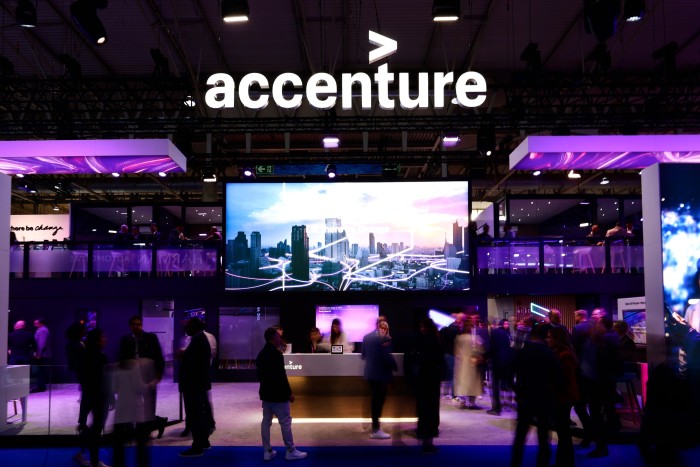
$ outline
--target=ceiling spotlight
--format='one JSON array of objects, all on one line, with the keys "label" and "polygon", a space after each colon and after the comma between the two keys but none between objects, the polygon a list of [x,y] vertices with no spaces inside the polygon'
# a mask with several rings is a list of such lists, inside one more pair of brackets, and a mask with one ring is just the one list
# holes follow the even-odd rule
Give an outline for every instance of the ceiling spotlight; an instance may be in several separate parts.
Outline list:
[{"label": "ceiling spotlight", "polygon": [[337,172],[335,164],[331,163],[326,166],[326,173],[329,179],[333,179],[337,176]]},{"label": "ceiling spotlight", "polygon": [[570,171],[568,174],[568,178],[575,179],[579,179],[581,178],[581,174],[574,171],[575,170],[570,170]]},{"label": "ceiling spotlight", "polygon": [[537,176],[541,175],[541,171],[539,170],[535,170],[532,174],[534,175],[532,176]]},{"label": "ceiling spotlight", "polygon": [[206,183],[213,183],[217,182],[217,177],[216,173],[212,170],[205,170],[203,175],[202,177],[202,181]]},{"label": "ceiling spotlight", "polygon": [[77,0],[70,5],[70,10],[73,21],[92,42],[98,45],[104,44],[107,40],[107,34],[103,24],[97,15],[97,8],[104,9],[107,5],[107,0]]},{"label": "ceiling spotlight", "polygon": [[434,22],[446,22],[457,21],[460,16],[460,0],[434,0],[432,8],[432,16]]},{"label": "ceiling spotlight", "polygon": [[243,170],[243,175],[246,177],[252,177],[254,173],[253,169],[250,167],[245,167]]},{"label": "ceiling spotlight", "polygon": [[613,36],[616,30],[617,20],[620,14],[620,2],[609,0],[586,0],[584,3],[584,28],[587,33],[592,33],[599,42],[604,42]]},{"label": "ceiling spotlight", "polygon": [[33,28],[36,26],[37,20],[36,6],[35,3],[29,0],[18,0],[17,4],[16,13],[16,20],[18,24],[22,27],[29,28]]},{"label": "ceiling spotlight", "polygon": [[337,148],[339,147],[339,143],[340,141],[338,136],[336,135],[325,135],[323,138],[323,147],[326,148]]},{"label": "ceiling spotlight", "polygon": [[14,175],[18,178],[24,178],[24,174],[20,173],[18,173]]},{"label": "ceiling spotlight", "polygon": [[539,70],[542,66],[541,59],[541,54],[538,48],[538,43],[530,42],[523,51],[520,56],[520,60],[526,62],[527,66],[527,70],[531,71],[535,71]]},{"label": "ceiling spotlight", "polygon": [[663,68],[668,71],[673,71],[676,67],[676,56],[679,50],[679,45],[676,41],[672,41],[655,50],[651,55],[652,59],[657,60],[663,60]]},{"label": "ceiling spotlight", "polygon": [[167,176],[167,174],[168,173],[160,171],[162,172],[158,172],[158,175],[162,178],[168,177]]},{"label": "ceiling spotlight", "polygon": [[58,205],[57,204],[53,204],[52,207],[53,211],[59,211],[60,209]]},{"label": "ceiling spotlight", "polygon": [[488,126],[479,128],[477,135],[477,151],[482,155],[487,156],[491,156],[495,150],[496,144],[495,128],[491,126]]},{"label": "ceiling spotlight", "polygon": [[456,133],[445,133],[442,138],[442,143],[444,147],[453,147],[457,145],[460,141],[460,136]]},{"label": "ceiling spotlight", "polygon": [[602,42],[597,44],[591,52],[586,58],[587,61],[595,62],[595,71],[607,71],[611,68],[612,64],[612,60],[611,53],[607,48],[606,42]]},{"label": "ceiling spotlight", "polygon": [[249,6],[247,0],[222,0],[221,5],[221,12],[223,21],[228,23],[237,22],[245,22],[249,20]]},{"label": "ceiling spotlight", "polygon": [[116,178],[120,177],[120,173],[118,172],[112,172],[112,174],[111,175]]},{"label": "ceiling spotlight", "polygon": [[26,192],[32,194],[36,194],[37,192],[37,188],[32,184],[28,182],[27,183],[23,183],[17,187],[18,189]]},{"label": "ceiling spotlight", "polygon": [[607,177],[603,177],[600,182],[601,185],[605,185],[609,184],[610,181],[609,180]]},{"label": "ceiling spotlight", "polygon": [[185,98],[183,102],[183,104],[187,107],[192,108],[196,106],[196,102],[191,94],[188,94]]},{"label": "ceiling spotlight", "polygon": [[624,11],[623,18],[628,22],[638,22],[644,17],[645,13],[645,4],[644,0],[625,0],[624,5]]}]

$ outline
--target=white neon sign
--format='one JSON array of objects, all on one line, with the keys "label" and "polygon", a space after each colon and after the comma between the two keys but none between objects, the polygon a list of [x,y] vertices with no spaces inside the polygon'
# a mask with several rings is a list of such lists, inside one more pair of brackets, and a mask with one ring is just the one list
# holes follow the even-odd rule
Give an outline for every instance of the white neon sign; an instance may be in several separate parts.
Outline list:
[{"label": "white neon sign", "polygon": [[[411,96],[410,84],[413,80],[409,73],[391,73],[387,64],[382,64],[372,76],[362,73],[341,73],[340,89],[334,76],[327,73],[314,73],[306,83],[295,73],[281,73],[271,83],[262,73],[250,73],[243,76],[237,86],[233,77],[225,73],[215,73],[208,78],[207,85],[212,86],[205,94],[205,104],[212,109],[234,108],[237,96],[240,104],[249,109],[264,109],[272,100],[279,108],[290,109],[298,108],[305,97],[311,106],[321,110],[328,110],[336,106],[339,96],[343,110],[352,110],[353,86],[359,86],[361,109],[368,110],[372,109],[372,94],[376,91],[379,107],[385,110],[394,110],[396,103],[395,98],[389,94],[389,85],[398,80],[398,103],[402,109],[429,108],[431,93],[433,98],[433,108],[445,108],[445,92],[447,87],[454,84],[454,97],[459,105],[466,107],[478,107],[486,101],[487,82],[481,73],[471,71],[465,72],[456,78],[453,72],[436,72],[432,74],[423,72],[417,74],[418,89],[416,96]],[[382,59],[397,51],[398,45],[396,41],[369,30],[369,42],[379,47],[369,52],[369,64]]]}]

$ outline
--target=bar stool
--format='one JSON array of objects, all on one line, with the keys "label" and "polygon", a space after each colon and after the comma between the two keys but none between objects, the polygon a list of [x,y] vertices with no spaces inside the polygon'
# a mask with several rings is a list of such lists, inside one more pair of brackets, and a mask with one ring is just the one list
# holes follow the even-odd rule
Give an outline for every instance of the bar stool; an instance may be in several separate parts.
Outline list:
[{"label": "bar stool", "polygon": [[594,264],[591,253],[593,247],[588,246],[586,247],[578,247],[573,250],[573,270],[578,270],[578,272],[588,271],[590,269],[594,274],[595,272]]},{"label": "bar stool", "polygon": [[87,272],[87,263],[88,251],[70,251],[71,259],[71,269],[69,274],[69,278],[71,278],[74,272],[81,273],[84,278]]}]

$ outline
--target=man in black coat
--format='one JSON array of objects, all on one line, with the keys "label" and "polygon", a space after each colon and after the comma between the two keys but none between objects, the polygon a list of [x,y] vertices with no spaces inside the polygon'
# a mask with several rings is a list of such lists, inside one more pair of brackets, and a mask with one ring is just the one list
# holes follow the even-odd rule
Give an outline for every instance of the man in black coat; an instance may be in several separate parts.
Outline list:
[{"label": "man in black coat", "polygon": [[[119,361],[144,359],[148,359],[152,361],[152,366],[147,366],[141,365],[142,368],[152,368],[155,372],[155,378],[158,382],[162,379],[165,367],[165,362],[161,346],[157,336],[153,333],[143,331],[143,323],[142,318],[138,315],[134,315],[129,320],[129,325],[131,333],[122,337],[120,341],[119,356]],[[155,416],[156,408],[156,387],[149,387],[149,394],[145,399],[149,406],[144,408],[146,414],[153,416],[154,423],[153,430],[158,430],[158,440],[162,437],[168,418]],[[145,381],[150,381],[154,379],[152,375],[143,375]]]},{"label": "man in black coat", "polygon": [[185,333],[192,338],[189,344],[180,354],[179,389],[183,396],[186,416],[191,429],[193,441],[191,448],[179,453],[180,457],[198,457],[202,455],[204,450],[210,447],[209,439],[210,428],[207,423],[206,406],[208,404],[207,393],[211,388],[210,371],[211,348],[208,340],[204,333],[204,323],[197,318],[189,318],[185,326]]},{"label": "man in black coat", "polygon": [[509,322],[506,318],[499,321],[498,326],[491,331],[489,351],[487,355],[491,363],[491,390],[492,408],[487,413],[493,415],[500,415],[502,409],[501,398],[501,389],[505,392],[509,391],[512,387],[513,375],[513,360],[514,354],[511,346],[512,340],[509,328]]},{"label": "man in black coat", "polygon": [[290,405],[295,399],[288,381],[284,364],[284,358],[280,351],[281,337],[276,328],[270,327],[264,333],[266,344],[257,356],[256,363],[257,376],[260,383],[259,395],[262,402],[263,414],[261,425],[261,434],[264,451],[263,459],[268,461],[276,456],[276,451],[272,449],[270,442],[270,432],[273,416],[277,416],[286,450],[285,459],[290,460],[304,459],[308,454],[297,450],[294,444],[292,430],[292,419],[290,413]]},{"label": "man in black coat", "polygon": [[27,330],[25,321],[20,320],[15,323],[13,332],[8,335],[8,365],[26,365],[31,364],[31,359],[36,347],[33,333]]}]

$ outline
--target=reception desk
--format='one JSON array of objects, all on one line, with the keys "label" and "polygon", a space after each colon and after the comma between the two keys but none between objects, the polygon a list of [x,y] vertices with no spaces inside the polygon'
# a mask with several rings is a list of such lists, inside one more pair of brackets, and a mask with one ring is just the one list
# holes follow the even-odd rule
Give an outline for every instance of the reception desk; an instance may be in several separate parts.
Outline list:
[{"label": "reception desk", "polygon": [[[296,400],[292,407],[292,417],[309,418],[370,418],[370,393],[367,381],[363,377],[365,363],[358,352],[351,354],[290,354],[284,355],[286,372]],[[404,381],[403,374],[403,354],[393,354],[398,370],[388,388],[388,394],[383,413],[383,417],[415,417],[415,403]]]}]

